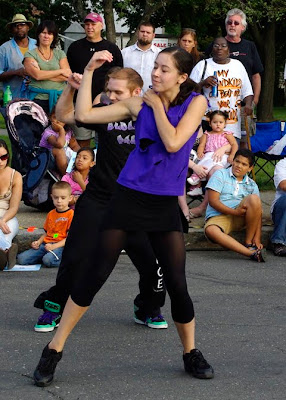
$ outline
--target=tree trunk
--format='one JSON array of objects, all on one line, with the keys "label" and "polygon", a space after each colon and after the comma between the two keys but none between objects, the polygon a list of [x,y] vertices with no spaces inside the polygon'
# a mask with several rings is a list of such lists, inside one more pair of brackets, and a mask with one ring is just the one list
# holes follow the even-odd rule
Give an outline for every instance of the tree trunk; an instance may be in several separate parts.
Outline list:
[{"label": "tree trunk", "polygon": [[80,18],[82,22],[87,14],[86,7],[85,9],[84,2],[81,0],[73,0],[73,3],[74,9],[77,15],[80,17]]},{"label": "tree trunk", "polygon": [[106,36],[107,40],[112,41],[110,42],[116,43],[116,35],[114,18],[113,9],[113,0],[104,0],[103,3],[104,15],[106,27]]},{"label": "tree trunk", "polygon": [[[143,22],[149,22],[153,14],[161,8],[165,6],[173,0],[158,1],[160,0],[155,1],[153,0],[146,0],[144,12],[142,17],[138,25],[138,26]],[[137,27],[136,31],[132,34],[126,46],[129,46],[135,43],[137,39],[137,35],[138,27]]]},{"label": "tree trunk", "polygon": [[[258,45],[261,54],[264,67],[264,72],[262,76],[262,86],[258,108],[257,113],[257,117],[259,121],[273,121],[273,99],[274,95],[275,75],[275,35],[276,25],[275,20],[267,23],[259,33],[260,38],[257,38],[256,42]],[[253,31],[255,37],[258,33],[258,31]]]}]

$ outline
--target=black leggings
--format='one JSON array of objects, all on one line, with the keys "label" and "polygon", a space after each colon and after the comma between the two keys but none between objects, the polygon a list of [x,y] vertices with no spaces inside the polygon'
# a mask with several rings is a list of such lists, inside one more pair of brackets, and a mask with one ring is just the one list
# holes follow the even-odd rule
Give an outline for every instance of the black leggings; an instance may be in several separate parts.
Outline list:
[{"label": "black leggings", "polygon": [[[41,293],[35,301],[34,306],[43,310],[45,299],[59,304],[63,310],[69,295],[79,289],[77,282],[85,279],[89,274],[87,271],[90,260],[98,260],[98,253],[96,244],[100,234],[99,229],[107,209],[107,205],[99,203],[94,197],[85,191],[76,204],[76,209],[69,233],[63,253],[61,264],[58,271],[56,285]],[[140,292],[137,296],[134,303],[139,307],[141,312],[147,316],[157,316],[160,312],[160,308],[164,305],[166,292],[160,269],[158,266],[154,253],[146,233],[142,232],[131,232],[127,237],[125,248],[126,252],[137,269],[140,275],[139,286]]]},{"label": "black leggings", "polygon": [[[170,296],[171,304],[172,316],[175,322],[184,323],[190,322],[194,317],[193,303],[188,293],[185,272],[185,247],[182,233],[177,231],[170,232],[156,232],[148,233],[148,237],[156,257],[162,269],[167,290]],[[125,246],[128,233],[121,230],[113,229],[102,231],[98,244],[97,251],[97,257],[84,260],[86,266],[85,271],[73,286],[71,297],[76,304],[80,306],[89,306],[95,295],[100,289],[111,273],[117,261],[121,251]]]}]

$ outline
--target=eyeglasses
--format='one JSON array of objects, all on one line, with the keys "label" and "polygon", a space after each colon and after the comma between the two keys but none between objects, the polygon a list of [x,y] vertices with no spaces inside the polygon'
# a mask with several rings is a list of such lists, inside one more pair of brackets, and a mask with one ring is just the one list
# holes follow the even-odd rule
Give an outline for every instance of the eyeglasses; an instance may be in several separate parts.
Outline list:
[{"label": "eyeglasses", "polygon": [[27,24],[23,22],[24,23],[15,23],[13,26],[17,28],[20,27],[26,26]]},{"label": "eyeglasses", "polygon": [[240,25],[240,22],[236,21],[228,20],[227,23],[227,25],[233,25],[234,24],[236,26]]},{"label": "eyeglasses", "polygon": [[217,48],[215,49],[222,48],[226,48],[229,46],[225,43],[221,44],[214,43],[216,44],[213,44],[213,48]]},{"label": "eyeglasses", "polygon": [[9,154],[7,153],[5,154],[1,156],[0,155],[0,160],[4,161],[8,159],[9,158]]}]

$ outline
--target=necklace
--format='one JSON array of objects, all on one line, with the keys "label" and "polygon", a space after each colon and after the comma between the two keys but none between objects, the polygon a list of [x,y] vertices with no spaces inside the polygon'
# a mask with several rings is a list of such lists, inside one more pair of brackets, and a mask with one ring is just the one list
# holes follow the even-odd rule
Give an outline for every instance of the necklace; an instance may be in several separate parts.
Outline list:
[{"label": "necklace", "polygon": [[40,49],[38,46],[38,49],[40,53],[43,57],[46,62],[48,62],[51,58],[51,56],[52,52],[50,47],[50,53],[48,59],[46,58],[44,54]]}]

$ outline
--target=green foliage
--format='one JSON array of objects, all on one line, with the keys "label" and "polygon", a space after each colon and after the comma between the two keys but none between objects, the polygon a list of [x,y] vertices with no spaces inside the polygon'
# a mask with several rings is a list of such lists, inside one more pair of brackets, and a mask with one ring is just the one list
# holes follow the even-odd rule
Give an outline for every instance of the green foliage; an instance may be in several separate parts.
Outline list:
[{"label": "green foliage", "polygon": [[[11,21],[14,14],[19,13],[24,14],[28,20],[34,21],[34,26],[29,34],[31,37],[35,37],[35,30],[40,20],[50,19],[55,21],[59,29],[59,33],[63,33],[65,29],[69,26],[72,20],[76,21],[80,18],[74,8],[75,0],[67,0],[63,2],[60,0],[33,0],[33,3],[29,0],[21,0],[18,2],[12,2],[8,0],[0,0],[0,22],[3,27],[9,22]],[[10,39],[10,32],[4,29],[0,33],[0,44]]]}]

